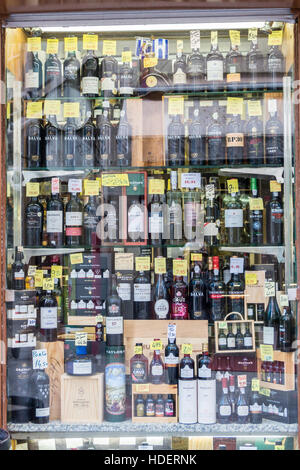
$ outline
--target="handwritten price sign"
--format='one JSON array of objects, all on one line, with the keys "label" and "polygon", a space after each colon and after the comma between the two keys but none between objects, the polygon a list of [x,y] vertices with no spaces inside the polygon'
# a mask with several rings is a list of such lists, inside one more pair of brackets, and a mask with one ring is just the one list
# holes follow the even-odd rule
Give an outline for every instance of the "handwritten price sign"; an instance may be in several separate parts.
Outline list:
[{"label": "handwritten price sign", "polygon": [[34,370],[41,369],[45,369],[48,367],[47,350],[45,349],[41,349],[39,350],[33,350],[32,352],[33,364],[33,368]]}]

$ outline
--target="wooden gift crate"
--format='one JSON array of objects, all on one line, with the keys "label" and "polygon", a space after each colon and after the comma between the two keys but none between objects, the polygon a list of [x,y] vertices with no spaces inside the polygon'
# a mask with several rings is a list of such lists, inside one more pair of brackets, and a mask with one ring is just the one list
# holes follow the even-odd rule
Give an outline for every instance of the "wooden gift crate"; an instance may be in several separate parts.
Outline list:
[{"label": "wooden gift crate", "polygon": [[50,421],[56,421],[61,419],[61,378],[64,373],[64,341],[58,341],[54,342],[39,342],[39,349],[47,349],[48,368],[45,370],[49,377],[50,383]]},{"label": "wooden gift crate", "polygon": [[[215,347],[216,353],[221,354],[227,354],[238,353],[236,354],[243,353],[248,353],[255,352],[255,321],[240,319],[242,320],[227,320],[228,317],[233,314],[242,316],[239,312],[232,312],[225,316],[225,317],[223,321],[216,321],[215,324]],[[220,323],[224,323],[225,322],[233,325],[249,323],[250,325],[250,330],[252,334],[253,345],[252,349],[233,349],[219,350],[218,338],[220,329],[219,327]]]},{"label": "wooden gift crate", "polygon": [[273,352],[273,361],[284,362],[285,366],[284,373],[284,385],[270,383],[262,380],[261,379],[262,374],[261,369],[262,362],[260,349],[257,349],[257,358],[258,378],[260,381],[261,388],[265,388],[283,391],[291,391],[295,390],[295,352],[283,352],[275,350]]},{"label": "wooden gift crate", "polygon": [[64,374],[61,380],[61,423],[102,423],[104,414],[104,374],[100,373],[92,376],[85,376],[81,377]]},{"label": "wooden gift crate", "polygon": [[162,357],[164,361],[164,350],[168,342],[167,336],[169,323],[176,324],[176,342],[181,354],[181,345],[188,343],[192,344],[193,348],[192,356],[196,363],[196,356],[202,352],[202,344],[208,344],[208,321],[204,320],[191,320],[189,321],[181,320],[124,320],[124,337],[125,353],[126,373],[130,375],[130,360],[134,355],[134,348],[136,343],[143,343],[143,353],[148,358],[149,364],[152,359],[154,353],[150,349],[150,343],[155,339],[160,339],[163,344]]},{"label": "wooden gift crate", "polygon": [[[161,385],[149,384],[132,384],[132,423],[176,423],[178,420],[178,398],[177,385],[159,384]],[[160,394],[165,395],[171,394],[174,398],[175,404],[175,417],[148,417],[146,416],[142,417],[138,417],[134,416],[135,410],[135,399],[138,394],[145,395],[150,395],[148,394],[156,395]]]}]

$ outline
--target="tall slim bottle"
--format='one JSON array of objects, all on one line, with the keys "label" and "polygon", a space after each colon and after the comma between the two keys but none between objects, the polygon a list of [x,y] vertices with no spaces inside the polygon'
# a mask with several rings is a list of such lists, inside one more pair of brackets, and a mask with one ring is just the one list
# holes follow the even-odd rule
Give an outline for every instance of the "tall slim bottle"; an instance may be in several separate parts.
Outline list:
[{"label": "tall slim bottle", "polygon": [[46,226],[47,234],[48,246],[55,247],[59,247],[63,246],[64,240],[64,206],[62,201],[59,196],[59,193],[52,193],[51,198],[48,200],[46,210]]},{"label": "tall slim bottle", "polygon": [[79,247],[82,243],[82,232],[83,212],[83,208],[82,203],[77,194],[78,193],[72,193],[69,201],[66,206],[66,221],[65,219],[66,227],[66,245],[70,247]]},{"label": "tall slim bottle", "polygon": [[280,329],[281,313],[277,301],[276,297],[276,293],[275,282],[274,285],[274,295],[270,296],[269,299],[268,305],[265,311],[264,326],[273,328],[273,348],[276,350],[280,349]]},{"label": "tall slim bottle", "polygon": [[223,165],[225,162],[225,134],[224,129],[219,119],[219,112],[215,109],[212,115],[212,119],[211,123],[207,126],[207,137],[208,165]]},{"label": "tall slim bottle", "polygon": [[165,320],[169,318],[170,314],[169,295],[167,287],[166,287],[163,274],[158,274],[157,277],[156,282],[154,286],[153,293],[153,318],[160,320]]},{"label": "tall slim bottle", "polygon": [[55,297],[52,293],[52,291],[46,291],[45,295],[40,299],[39,307],[40,317],[40,340],[43,342],[55,342],[57,339],[58,313],[57,301]]},{"label": "tall slim bottle", "polygon": [[63,167],[75,167],[78,159],[78,153],[77,128],[76,123],[74,118],[67,118],[65,126],[63,130]]},{"label": "tall slim bottle", "polygon": [[81,81],[82,95],[88,97],[97,97],[99,94],[99,67],[98,60],[93,50],[88,50],[82,60],[82,77]]},{"label": "tall slim bottle", "polygon": [[62,73],[62,69],[61,62],[57,55],[58,54],[49,54],[49,55],[45,63],[45,96],[49,98],[61,98]]},{"label": "tall slim bottle", "polygon": [[42,97],[43,71],[43,66],[41,61],[38,56],[38,52],[27,52],[25,66],[25,88],[26,94],[28,99],[36,99]]},{"label": "tall slim bottle", "polygon": [[63,72],[64,86],[63,84],[64,96],[66,98],[77,98],[80,94],[80,63],[76,56],[76,51],[69,51],[67,57],[64,61],[63,66]]},{"label": "tall slim bottle", "polygon": [[182,123],[180,115],[174,115],[168,127],[167,134],[167,139],[168,143],[167,148],[167,162],[170,167],[183,166],[185,163],[185,131],[184,126]]},{"label": "tall slim bottle", "polygon": [[121,346],[123,343],[123,322],[122,305],[122,301],[117,292],[117,282],[116,275],[112,275],[111,294],[106,300],[106,346]]},{"label": "tall slim bottle", "polygon": [[272,192],[272,196],[271,200],[267,203],[266,208],[266,213],[267,235],[267,244],[275,246],[279,246],[283,245],[284,239],[284,229],[283,210],[283,206],[281,201],[279,198],[279,192]]},{"label": "tall slim bottle", "polygon": [[45,127],[45,164],[46,168],[56,168],[61,166],[61,142],[62,136],[61,131],[58,126],[57,120],[55,115],[50,115],[47,123]]}]

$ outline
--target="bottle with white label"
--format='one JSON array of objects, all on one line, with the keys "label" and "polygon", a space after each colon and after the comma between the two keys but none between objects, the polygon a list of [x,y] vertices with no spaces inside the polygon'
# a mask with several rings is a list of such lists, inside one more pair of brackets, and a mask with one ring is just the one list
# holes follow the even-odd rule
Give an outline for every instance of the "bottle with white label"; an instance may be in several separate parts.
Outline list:
[{"label": "bottle with white label", "polygon": [[66,362],[66,374],[74,376],[90,376],[96,373],[96,364],[93,356],[87,355],[87,346],[76,346],[76,354],[70,357]]},{"label": "bottle with white label", "polygon": [[[152,361],[150,362],[149,373],[150,382],[153,384],[160,384],[164,383],[164,365],[161,356],[161,352],[158,348],[158,350],[154,350]],[[156,341],[160,341],[157,339],[153,340]]]},{"label": "bottle with white label", "polygon": [[160,320],[165,320],[169,318],[170,314],[170,310],[169,297],[168,290],[165,283],[163,274],[157,274],[157,281],[154,287],[153,292],[153,318]]},{"label": "bottle with white label", "polygon": [[223,85],[224,71],[224,59],[222,55],[219,51],[217,43],[212,43],[210,52],[207,56],[206,60],[207,78],[208,89],[215,90],[219,88]]},{"label": "bottle with white label", "polygon": [[41,299],[39,304],[40,316],[40,341],[45,342],[55,342],[57,339],[58,313],[58,307],[57,300],[50,289]]},{"label": "bottle with white label", "polygon": [[83,206],[81,201],[76,193],[72,193],[69,201],[66,206],[66,245],[69,247],[79,247],[82,243],[82,235],[83,213]]},{"label": "bottle with white label", "polygon": [[180,368],[179,375],[180,379],[185,380],[193,380],[195,377],[194,368],[195,370],[195,364],[193,359],[191,358],[190,354],[184,354],[184,357],[181,359],[180,364]]},{"label": "bottle with white label", "polygon": [[240,388],[240,393],[238,398],[236,407],[237,423],[240,424],[244,424],[248,423],[249,419],[249,404],[245,395],[245,388]]},{"label": "bottle with white label", "polygon": [[149,220],[149,236],[152,245],[158,246],[163,244],[163,234],[164,220],[163,205],[160,194],[154,194],[152,197],[150,202],[148,206]]},{"label": "bottle with white label", "polygon": [[112,278],[111,294],[106,300],[106,342],[107,346],[121,346],[123,343],[123,324],[122,305],[122,301],[117,292],[117,286],[116,275],[113,275]]},{"label": "bottle with white label", "polygon": [[228,424],[231,422],[232,414],[232,407],[229,399],[228,392],[228,381],[226,378],[222,378],[222,394],[217,406],[217,412],[218,422],[221,424]]},{"label": "bottle with white label", "polygon": [[241,245],[243,238],[243,221],[244,223],[243,214],[243,207],[241,202],[236,193],[231,193],[230,196],[226,202],[225,215],[225,229],[226,243],[231,246]]},{"label": "bottle with white label", "polygon": [[45,424],[49,422],[50,414],[50,382],[49,377],[45,371],[41,369],[33,370],[31,377],[31,396],[33,399],[34,404],[33,407],[33,417],[32,421],[36,424]]},{"label": "bottle with white label", "polygon": [[51,197],[47,203],[46,214],[46,221],[47,239],[48,245],[55,248],[63,246],[63,241],[64,235],[63,231],[64,221],[64,208],[62,200],[60,198],[58,193],[52,193]]},{"label": "bottle with white label", "polygon": [[129,207],[128,212],[128,236],[129,240],[135,242],[143,240],[146,238],[145,229],[145,209],[144,205],[139,203],[138,199],[133,199]]},{"label": "bottle with white label", "polygon": [[43,66],[41,61],[38,56],[38,52],[27,52],[26,58],[25,69],[25,81],[26,99],[36,99],[42,96],[43,71]]},{"label": "bottle with white label", "polygon": [[134,311],[134,319],[151,319],[151,284],[149,278],[144,271],[140,271],[134,280],[134,303],[133,307]]},{"label": "bottle with white label", "polygon": [[198,423],[203,424],[212,424],[216,423],[216,380],[212,376],[212,360],[209,356],[208,351],[208,344],[204,344],[202,350],[202,355],[198,359]]}]

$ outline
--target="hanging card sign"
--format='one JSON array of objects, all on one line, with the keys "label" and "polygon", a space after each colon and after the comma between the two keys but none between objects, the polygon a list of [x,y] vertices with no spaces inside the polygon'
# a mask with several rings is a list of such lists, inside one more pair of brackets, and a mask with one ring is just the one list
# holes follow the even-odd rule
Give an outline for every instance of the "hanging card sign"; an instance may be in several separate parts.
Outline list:
[{"label": "hanging card sign", "polygon": [[98,49],[98,35],[94,34],[84,34],[83,37],[83,49],[86,50],[92,50],[97,51]]},{"label": "hanging card sign", "polygon": [[48,367],[47,350],[45,349],[41,349],[37,350],[33,350],[32,353],[32,361],[33,359],[32,366],[33,370],[43,370],[47,368]]},{"label": "hanging card sign", "polygon": [[236,30],[230,30],[229,32],[231,44],[234,46],[239,46],[240,44],[240,31]]},{"label": "hanging card sign", "polygon": [[28,38],[27,41],[28,52],[37,52],[41,50],[41,37],[30,37],[32,38]]},{"label": "hanging card sign", "polygon": [[47,54],[57,54],[58,52],[59,43],[58,39],[53,38],[49,38],[48,40],[47,38],[47,46],[46,50]]},{"label": "hanging card sign", "polygon": [[192,50],[199,49],[200,49],[200,30],[194,30],[190,32],[190,38],[191,48]]}]

